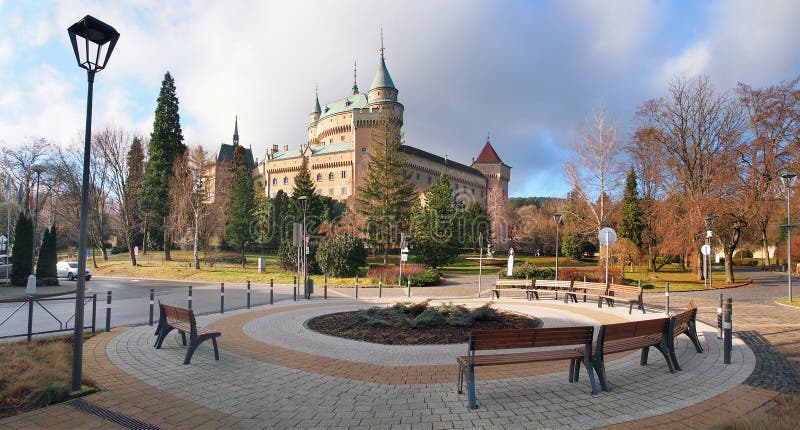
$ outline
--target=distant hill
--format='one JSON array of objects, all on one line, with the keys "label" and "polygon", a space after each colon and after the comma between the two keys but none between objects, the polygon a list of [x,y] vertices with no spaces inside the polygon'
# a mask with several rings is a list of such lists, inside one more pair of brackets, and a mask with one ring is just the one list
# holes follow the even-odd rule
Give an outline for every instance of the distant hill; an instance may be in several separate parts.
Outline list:
[{"label": "distant hill", "polygon": [[540,208],[544,205],[548,204],[552,201],[558,201],[563,199],[555,197],[512,197],[510,199],[511,209],[517,209],[526,206],[534,206]]}]

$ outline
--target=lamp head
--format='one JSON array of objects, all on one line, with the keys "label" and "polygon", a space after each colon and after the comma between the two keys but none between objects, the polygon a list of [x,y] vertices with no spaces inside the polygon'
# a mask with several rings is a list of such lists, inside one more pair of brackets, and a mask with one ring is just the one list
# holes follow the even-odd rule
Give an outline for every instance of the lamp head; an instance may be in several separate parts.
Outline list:
[{"label": "lamp head", "polygon": [[33,171],[40,174],[46,171],[47,170],[47,166],[40,164],[36,164],[31,167],[31,168]]},{"label": "lamp head", "polygon": [[79,67],[83,68],[90,72],[97,72],[105,68],[119,37],[119,33],[111,26],[89,15],[69,27],[68,32],[75,56]]},{"label": "lamp head", "polygon": [[556,223],[559,224],[561,223],[563,215],[559,212],[555,212],[553,215],[553,218]]},{"label": "lamp head", "polygon": [[299,196],[297,199],[302,209],[305,211],[308,205],[308,203],[309,197],[304,195],[305,196]]},{"label": "lamp head", "polygon": [[796,179],[796,174],[787,172],[779,177],[783,186],[789,188],[793,186]]},{"label": "lamp head", "polygon": [[716,217],[712,214],[708,215],[704,218],[707,230],[711,230],[713,228],[713,224]]}]

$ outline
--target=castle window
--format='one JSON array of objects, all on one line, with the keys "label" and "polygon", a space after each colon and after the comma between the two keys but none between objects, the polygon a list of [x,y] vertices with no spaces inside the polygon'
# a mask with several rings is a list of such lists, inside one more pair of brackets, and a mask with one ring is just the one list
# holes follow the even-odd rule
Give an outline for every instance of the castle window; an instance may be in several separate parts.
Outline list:
[{"label": "castle window", "polygon": [[341,190],[341,195],[346,195],[347,193],[347,189],[346,187],[342,187]]},{"label": "castle window", "polygon": [[328,180],[330,181],[334,180],[334,173],[332,172],[330,172],[328,176]]},{"label": "castle window", "polygon": [[473,188],[472,187],[471,192],[474,196],[475,192],[475,189]]},{"label": "castle window", "polygon": [[341,178],[344,179],[345,179],[347,175],[346,174],[346,170],[342,170],[341,173]]},{"label": "castle window", "polygon": [[284,177],[283,179],[283,183],[284,185],[288,185],[289,181],[288,182],[288,177]]},{"label": "castle window", "polygon": [[361,153],[364,154],[366,154],[366,147],[362,147],[361,149]]},{"label": "castle window", "polygon": [[319,182],[323,181],[322,180],[322,174],[320,173],[318,173],[316,177],[316,181]]},{"label": "castle window", "polygon": [[345,140],[345,135],[342,135],[341,137],[341,141],[344,142]]},{"label": "castle window", "polygon": [[329,140],[329,144],[332,144],[333,138],[330,138]]},{"label": "castle window", "polygon": [[484,197],[484,192],[485,191],[481,190],[481,197]]},{"label": "castle window", "polygon": [[334,189],[332,188],[331,187],[328,191],[328,195],[331,196],[333,196],[334,192]]},{"label": "castle window", "polygon": [[420,179],[420,174],[418,173],[416,173],[416,180],[419,181]]},{"label": "castle window", "polygon": [[273,178],[272,181],[272,185],[277,185],[277,178]]},{"label": "castle window", "polygon": [[429,175],[427,179],[427,183],[430,185],[432,182],[432,177]]}]

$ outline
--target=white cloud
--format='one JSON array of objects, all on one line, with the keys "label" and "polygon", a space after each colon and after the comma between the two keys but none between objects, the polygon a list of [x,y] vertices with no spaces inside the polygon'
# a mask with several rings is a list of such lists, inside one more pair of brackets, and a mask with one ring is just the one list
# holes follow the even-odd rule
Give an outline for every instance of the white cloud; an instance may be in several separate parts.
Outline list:
[{"label": "white cloud", "polygon": [[660,74],[654,83],[654,87],[663,88],[676,76],[685,76],[689,78],[698,76],[707,73],[712,58],[710,44],[706,41],[701,41],[689,47],[676,57],[668,58],[664,63]]}]

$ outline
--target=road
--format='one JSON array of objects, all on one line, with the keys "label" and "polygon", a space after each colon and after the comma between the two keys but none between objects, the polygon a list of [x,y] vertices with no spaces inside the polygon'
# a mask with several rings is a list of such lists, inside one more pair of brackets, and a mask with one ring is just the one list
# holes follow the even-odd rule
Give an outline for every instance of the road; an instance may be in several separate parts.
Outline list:
[{"label": "road", "polygon": [[[197,314],[220,312],[220,284],[215,282],[179,281],[93,277],[86,285],[87,290],[86,297],[97,293],[96,326],[99,330],[105,327],[106,304],[107,292],[111,292],[112,297],[111,314],[111,327],[147,324],[149,321],[149,291],[154,288],[156,304],[158,301],[184,307],[188,306],[188,286],[192,286],[192,307]],[[44,300],[34,303],[33,332],[71,328],[75,306],[74,297],[66,299]],[[27,332],[28,304],[20,302],[13,303],[0,303],[0,337],[8,336]],[[226,284],[223,307],[227,311],[244,308],[246,304],[246,286],[242,284]],[[269,303],[269,285],[255,284],[251,286],[251,307]],[[288,285],[276,285],[274,289],[274,301],[292,300],[292,287]],[[91,325],[92,306],[90,301],[84,309],[86,326]],[[61,279],[61,285],[68,288],[75,283]],[[40,287],[36,293],[48,294],[48,287]],[[15,289],[17,296],[24,295],[24,289]],[[158,309],[155,305],[154,319],[158,319]]]}]

